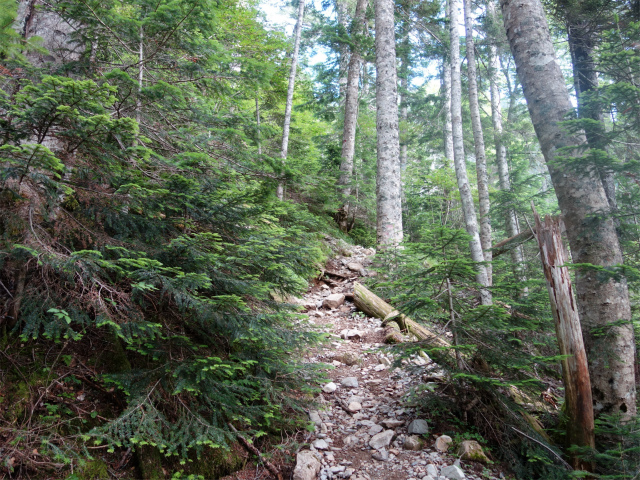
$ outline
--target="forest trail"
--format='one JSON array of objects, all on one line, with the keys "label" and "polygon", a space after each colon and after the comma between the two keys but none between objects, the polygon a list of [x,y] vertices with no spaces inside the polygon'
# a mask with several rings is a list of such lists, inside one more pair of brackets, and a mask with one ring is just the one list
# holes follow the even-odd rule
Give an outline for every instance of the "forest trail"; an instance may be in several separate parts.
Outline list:
[{"label": "forest trail", "polygon": [[349,478],[355,480],[407,480],[481,479],[499,478],[477,462],[461,462],[452,455],[439,451],[434,444],[445,444],[446,438],[437,442],[439,435],[431,431],[411,400],[410,395],[412,388],[425,382],[425,377],[442,378],[444,374],[435,362],[416,356],[398,368],[394,367],[392,356],[384,342],[384,334],[381,320],[366,316],[353,305],[353,282],[362,280],[362,276],[374,275],[369,269],[374,251],[357,246],[328,262],[324,275],[313,284],[302,300],[311,322],[332,336],[330,342],[308,353],[306,361],[332,364],[335,368],[327,371],[331,381],[325,384],[316,400],[322,407],[309,413],[310,420],[316,424],[315,432],[309,437],[310,449],[299,452],[294,480],[330,479]]}]

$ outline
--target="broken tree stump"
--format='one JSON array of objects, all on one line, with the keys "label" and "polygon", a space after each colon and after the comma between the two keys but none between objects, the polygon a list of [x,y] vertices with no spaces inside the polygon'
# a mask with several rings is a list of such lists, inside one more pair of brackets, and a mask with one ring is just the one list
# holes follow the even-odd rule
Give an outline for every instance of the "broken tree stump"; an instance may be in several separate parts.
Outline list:
[{"label": "broken tree stump", "polygon": [[[548,216],[542,221],[532,204],[536,225],[536,237],[540,251],[541,259],[556,329],[557,340],[560,353],[563,357],[561,361],[563,382],[565,389],[565,412],[568,417],[567,426],[567,446],[573,445],[594,448],[594,416],[589,372],[577,306],[574,299],[569,271],[566,266],[568,255],[561,237],[563,226],[561,219]],[[574,468],[592,471],[593,465],[587,460],[572,454],[571,463]]]}]

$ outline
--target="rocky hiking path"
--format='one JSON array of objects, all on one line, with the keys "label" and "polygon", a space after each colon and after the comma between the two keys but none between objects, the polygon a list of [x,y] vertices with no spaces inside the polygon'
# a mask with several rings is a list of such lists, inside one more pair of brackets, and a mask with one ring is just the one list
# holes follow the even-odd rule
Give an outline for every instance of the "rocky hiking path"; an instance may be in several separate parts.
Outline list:
[{"label": "rocky hiking path", "polygon": [[[309,439],[310,447],[298,453],[293,480],[333,479],[372,480],[378,479],[393,480],[472,480],[504,478],[502,474],[494,473],[481,463],[463,460],[467,458],[487,458],[475,441],[464,442],[452,455],[451,437],[436,435],[406,397],[412,388],[423,382],[422,375],[441,376],[445,374],[428,357],[418,356],[404,363],[403,368],[393,368],[392,358],[384,344],[384,330],[381,320],[366,316],[353,305],[353,283],[373,274],[369,269],[375,251],[357,246],[342,250],[343,254],[329,261],[322,277],[309,289],[302,302],[312,323],[332,336],[329,343],[307,354],[306,361],[331,364],[336,367],[328,372],[331,381],[322,386],[322,392],[316,399],[321,408],[309,412],[309,417],[316,427]],[[422,374],[415,374],[416,365],[424,368]]]}]

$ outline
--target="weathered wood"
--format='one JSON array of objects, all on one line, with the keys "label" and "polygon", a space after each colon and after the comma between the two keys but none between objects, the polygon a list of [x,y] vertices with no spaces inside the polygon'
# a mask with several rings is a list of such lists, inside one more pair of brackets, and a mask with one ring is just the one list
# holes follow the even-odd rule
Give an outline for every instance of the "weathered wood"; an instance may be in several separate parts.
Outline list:
[{"label": "weathered wood", "polygon": [[399,324],[401,329],[412,334],[420,340],[429,342],[433,345],[439,347],[451,347],[450,343],[443,339],[437,334],[425,328],[406,316],[397,311],[390,305],[361,284],[355,281],[354,286],[354,303],[356,307],[368,315],[381,319],[386,323],[393,321]]},{"label": "weathered wood", "polygon": [[534,231],[530,230],[523,231],[511,237],[501,241],[492,246],[492,254],[494,258],[505,253],[510,251],[518,246],[523,243],[534,238]]},{"label": "weathered wood", "polygon": [[[555,322],[557,339],[560,354],[564,356],[562,360],[562,374],[565,391],[565,413],[568,417],[567,426],[567,446],[575,445],[594,448],[594,415],[592,401],[590,378],[578,311],[574,298],[569,270],[564,266],[567,262],[568,256],[561,237],[562,220],[548,216],[542,222],[534,207],[533,209],[536,225],[536,237],[539,247],[553,315]],[[589,462],[574,455],[571,459],[572,467],[590,471],[594,467]]]}]

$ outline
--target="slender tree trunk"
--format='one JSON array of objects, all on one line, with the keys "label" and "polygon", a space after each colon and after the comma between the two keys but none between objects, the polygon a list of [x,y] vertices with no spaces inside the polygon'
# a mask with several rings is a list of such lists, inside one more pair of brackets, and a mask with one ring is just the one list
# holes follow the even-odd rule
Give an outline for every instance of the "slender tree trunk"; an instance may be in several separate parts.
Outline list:
[{"label": "slender tree trunk", "polygon": [[[564,356],[561,361],[563,382],[565,390],[564,412],[567,417],[567,448],[573,445],[595,448],[594,431],[594,416],[590,380],[586,354],[580,324],[580,318],[574,301],[570,273],[567,267],[568,255],[561,239],[562,220],[547,216],[543,223],[534,207],[534,214],[536,226],[536,237],[538,242],[543,270],[545,275],[550,302],[555,323],[559,353]],[[571,461],[573,468],[592,471],[594,465],[572,454]]]},{"label": "slender tree trunk", "polygon": [[488,184],[489,182],[486,161],[484,138],[482,128],[478,97],[477,74],[475,54],[475,45],[473,39],[473,20],[471,16],[471,0],[463,0],[464,8],[464,16],[469,91],[469,99],[471,118],[475,149],[475,154],[478,190],[480,222],[480,239],[486,264],[486,269],[488,285],[492,285],[491,248],[492,241],[491,236],[490,201]]},{"label": "slender tree trunk", "polygon": [[444,128],[444,148],[445,156],[447,159],[452,161],[454,157],[453,150],[452,118],[451,115],[451,65],[446,55],[443,59],[443,86],[445,115]]},{"label": "slender tree trunk", "polygon": [[143,85],[144,77],[144,32],[142,26],[140,26],[139,33],[139,55],[138,88],[138,94],[136,98],[136,120],[139,126],[141,122],[142,106],[142,101],[141,97]]},{"label": "slender tree trunk", "polygon": [[[585,101],[586,94],[598,87],[598,76],[593,56],[595,45],[594,37],[597,33],[592,31],[591,22],[574,18],[570,15],[567,23],[568,39],[572,60],[574,83],[578,105],[578,116],[582,118],[596,120],[597,124],[587,126],[584,131],[590,148],[605,149],[605,142],[602,112],[599,103]],[[613,171],[601,165],[599,172],[608,201],[612,211],[617,210],[616,193]]]},{"label": "slender tree trunk", "polygon": [[257,137],[257,141],[258,155],[262,155],[261,136],[261,123],[259,103],[259,98],[257,94],[255,99],[256,111],[256,117]]},{"label": "slender tree trunk", "polygon": [[[540,0],[501,0],[505,27],[533,124],[545,158],[567,229],[573,262],[579,264],[592,264],[606,269],[624,263],[606,195],[596,167],[582,162],[557,161],[557,149],[586,144],[584,135],[570,135],[558,125],[572,109],[565,83],[554,49],[544,11]],[[606,279],[596,272],[584,268],[576,271],[576,294],[591,378],[594,408],[597,414],[620,414],[624,420],[636,415],[636,395],[634,371],[635,345],[627,285],[624,279]]]},{"label": "slender tree trunk", "polygon": [[[344,105],[346,98],[346,91],[348,80],[348,73],[351,53],[348,45],[344,42],[340,42],[339,51],[339,71],[338,75],[339,93],[339,104]],[[338,22],[344,32],[348,31],[348,5],[346,0],[336,0],[336,9]]]},{"label": "slender tree trunk", "polygon": [[[293,49],[288,86],[287,97],[285,109],[281,153],[281,157],[283,165],[286,161],[288,149],[289,136],[293,98],[296,72],[303,20],[305,4],[305,0],[299,0],[298,14],[297,21],[294,32],[294,51]],[[277,198],[282,201],[284,198],[284,180],[280,180],[277,189]]]},{"label": "slender tree trunk", "polygon": [[408,96],[408,82],[411,46],[409,39],[409,22],[406,20],[402,20],[402,40],[398,54],[400,58],[400,82],[399,101],[400,129],[400,167],[402,172],[406,168],[407,162],[407,131],[406,124],[408,117],[408,108],[407,104]]},{"label": "slender tree trunk", "polygon": [[358,37],[363,34],[366,27],[366,21],[365,17],[368,0],[358,0],[355,11],[353,38],[354,45],[350,55],[345,96],[345,106],[343,136],[341,158],[339,185],[339,193],[343,204],[342,208],[343,212],[339,220],[339,225],[342,231],[348,231],[350,205],[349,201],[352,191],[351,184],[353,173],[359,97],[358,99],[358,91],[362,61]]},{"label": "slender tree trunk", "polygon": [[[469,242],[472,260],[478,262],[476,278],[481,287],[489,287],[489,281],[484,263],[484,257],[478,229],[478,224],[472,195],[468,179],[463,142],[462,113],[461,98],[460,53],[458,26],[458,6],[456,0],[450,0],[449,8],[450,20],[450,45],[451,51],[450,55],[451,61],[451,107],[454,161],[455,171],[460,194],[463,213],[467,233],[471,238]],[[485,288],[481,288],[481,303],[486,306],[492,303],[490,292]]]},{"label": "slender tree trunk", "polygon": [[[499,62],[496,44],[490,45],[490,67],[489,71],[492,120],[494,132],[494,142],[496,154],[496,163],[498,170],[500,189],[504,192],[511,192],[511,187],[509,169],[506,152],[506,148],[503,142],[503,133],[502,114],[500,92],[497,79],[499,70]],[[520,245],[510,251],[512,262],[514,266],[515,276],[520,283],[526,280],[523,273],[524,265],[523,250]],[[515,210],[511,206],[506,210],[506,228],[508,237],[513,237],[519,234],[519,228]],[[495,19],[496,13],[494,2],[490,0],[487,6],[487,14]]]},{"label": "slender tree trunk", "polygon": [[403,239],[401,196],[401,182],[399,152],[399,137],[397,91],[397,81],[393,0],[376,0],[375,8],[376,90],[377,118],[376,122],[377,134],[377,175],[376,190],[377,212],[377,243],[381,246],[398,245]]}]

